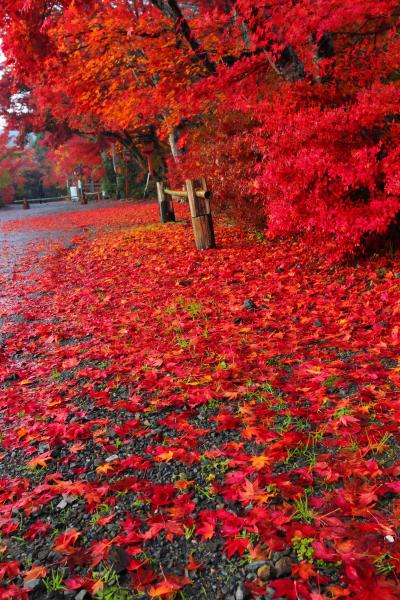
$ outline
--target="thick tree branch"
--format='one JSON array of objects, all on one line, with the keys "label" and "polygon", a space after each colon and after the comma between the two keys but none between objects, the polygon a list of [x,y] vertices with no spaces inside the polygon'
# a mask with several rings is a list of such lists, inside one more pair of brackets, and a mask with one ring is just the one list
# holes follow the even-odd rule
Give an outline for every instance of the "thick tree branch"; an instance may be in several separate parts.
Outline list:
[{"label": "thick tree branch", "polygon": [[181,37],[186,41],[198,60],[206,69],[211,74],[216,74],[217,69],[215,64],[209,57],[207,53],[195,37],[176,0],[150,0],[152,4],[158,8],[162,13],[174,23],[174,29],[177,36]]}]

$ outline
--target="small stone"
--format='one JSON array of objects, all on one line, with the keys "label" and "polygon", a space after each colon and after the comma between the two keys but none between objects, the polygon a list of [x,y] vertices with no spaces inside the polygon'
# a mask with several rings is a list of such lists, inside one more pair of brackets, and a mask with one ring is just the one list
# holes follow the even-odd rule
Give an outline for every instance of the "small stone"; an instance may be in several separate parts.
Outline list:
[{"label": "small stone", "polygon": [[116,573],[121,573],[126,570],[130,562],[130,557],[128,553],[123,548],[119,546],[113,545],[110,549],[108,556],[108,560],[110,564]]},{"label": "small stone", "polygon": [[67,504],[66,500],[62,499],[57,506],[58,509],[61,510],[62,510],[67,507],[68,503]]},{"label": "small stone", "polygon": [[275,564],[276,576],[277,578],[286,577],[290,575],[292,570],[292,562],[289,557],[281,557]]},{"label": "small stone", "polygon": [[42,550],[38,553],[37,558],[40,562],[45,560],[47,558],[48,554],[48,550],[44,549],[46,550]]},{"label": "small stone", "polygon": [[394,536],[390,535],[386,535],[385,538],[386,541],[390,543],[394,543],[395,541],[395,540]]},{"label": "small stone", "polygon": [[71,495],[63,494],[62,497],[67,503],[67,504],[71,504],[75,502],[77,499],[77,497],[73,495]]},{"label": "small stone", "polygon": [[263,581],[268,581],[271,577],[271,569],[270,565],[267,564],[263,564],[257,571],[257,577]]},{"label": "small stone", "polygon": [[38,451],[39,453],[43,453],[49,450],[50,448],[49,444],[47,443],[40,443],[38,446]]},{"label": "small stone", "polygon": [[119,459],[118,455],[114,455],[116,454],[112,455],[106,458],[105,461],[107,463],[113,462],[114,461]]},{"label": "small stone", "polygon": [[26,588],[32,590],[39,586],[41,582],[41,579],[33,579],[25,583],[24,584],[24,588]]},{"label": "small stone", "polygon": [[51,456],[54,458],[58,458],[61,456],[61,452],[63,448],[63,446],[62,445],[58,445],[54,447],[51,452]]},{"label": "small stone", "polygon": [[254,311],[256,309],[256,305],[252,299],[246,299],[244,302],[243,307],[247,309],[248,310]]},{"label": "small stone", "polygon": [[86,590],[80,590],[76,596],[75,595],[75,600],[84,600],[87,594]]},{"label": "small stone", "polygon": [[263,560],[259,560],[250,563],[246,566],[246,570],[251,571],[256,571],[261,567],[265,565],[267,563]]},{"label": "small stone", "polygon": [[242,583],[241,585],[240,583],[236,591],[235,596],[235,600],[244,600],[244,591]]}]

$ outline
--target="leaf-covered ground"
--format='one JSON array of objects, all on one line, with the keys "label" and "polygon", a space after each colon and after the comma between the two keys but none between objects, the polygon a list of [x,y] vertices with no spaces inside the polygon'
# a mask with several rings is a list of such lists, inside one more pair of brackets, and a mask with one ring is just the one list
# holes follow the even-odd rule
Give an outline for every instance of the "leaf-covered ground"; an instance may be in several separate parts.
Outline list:
[{"label": "leaf-covered ground", "polygon": [[218,251],[196,252],[189,224],[159,225],[155,204],[78,212],[61,218],[45,217],[2,225],[11,237],[25,228],[44,232],[80,228],[80,236],[67,248],[43,256],[44,245],[39,243],[9,272],[6,254],[0,260],[0,408],[1,412],[0,483],[0,599],[101,598],[111,600],[138,598],[214,599],[277,598],[316,600],[324,598],[396,599],[400,597],[398,527],[400,520],[399,385],[400,259],[376,256],[353,265],[336,267],[314,257],[297,242],[270,243],[225,224],[217,225]]}]

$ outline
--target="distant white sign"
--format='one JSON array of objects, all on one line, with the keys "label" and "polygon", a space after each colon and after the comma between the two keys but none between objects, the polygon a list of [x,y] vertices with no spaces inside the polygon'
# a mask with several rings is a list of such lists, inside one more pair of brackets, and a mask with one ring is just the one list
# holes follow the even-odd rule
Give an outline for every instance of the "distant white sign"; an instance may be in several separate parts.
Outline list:
[{"label": "distant white sign", "polygon": [[71,186],[70,189],[71,200],[74,201],[78,201],[79,199],[78,190],[76,186]]}]

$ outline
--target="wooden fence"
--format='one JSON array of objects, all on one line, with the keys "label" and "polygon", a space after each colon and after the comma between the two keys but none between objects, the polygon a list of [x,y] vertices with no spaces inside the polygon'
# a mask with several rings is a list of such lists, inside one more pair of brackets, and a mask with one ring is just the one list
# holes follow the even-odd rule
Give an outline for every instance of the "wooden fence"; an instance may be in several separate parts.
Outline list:
[{"label": "wooden fence", "polygon": [[197,249],[202,250],[210,249],[216,247],[210,202],[212,195],[207,187],[205,179],[202,179],[200,186],[196,186],[194,180],[186,180],[185,185],[186,190],[173,190],[168,188],[161,182],[157,182],[157,191],[160,210],[160,219],[162,223],[175,221],[175,216],[173,202],[173,197],[181,197],[188,200],[191,214],[195,243]]}]

